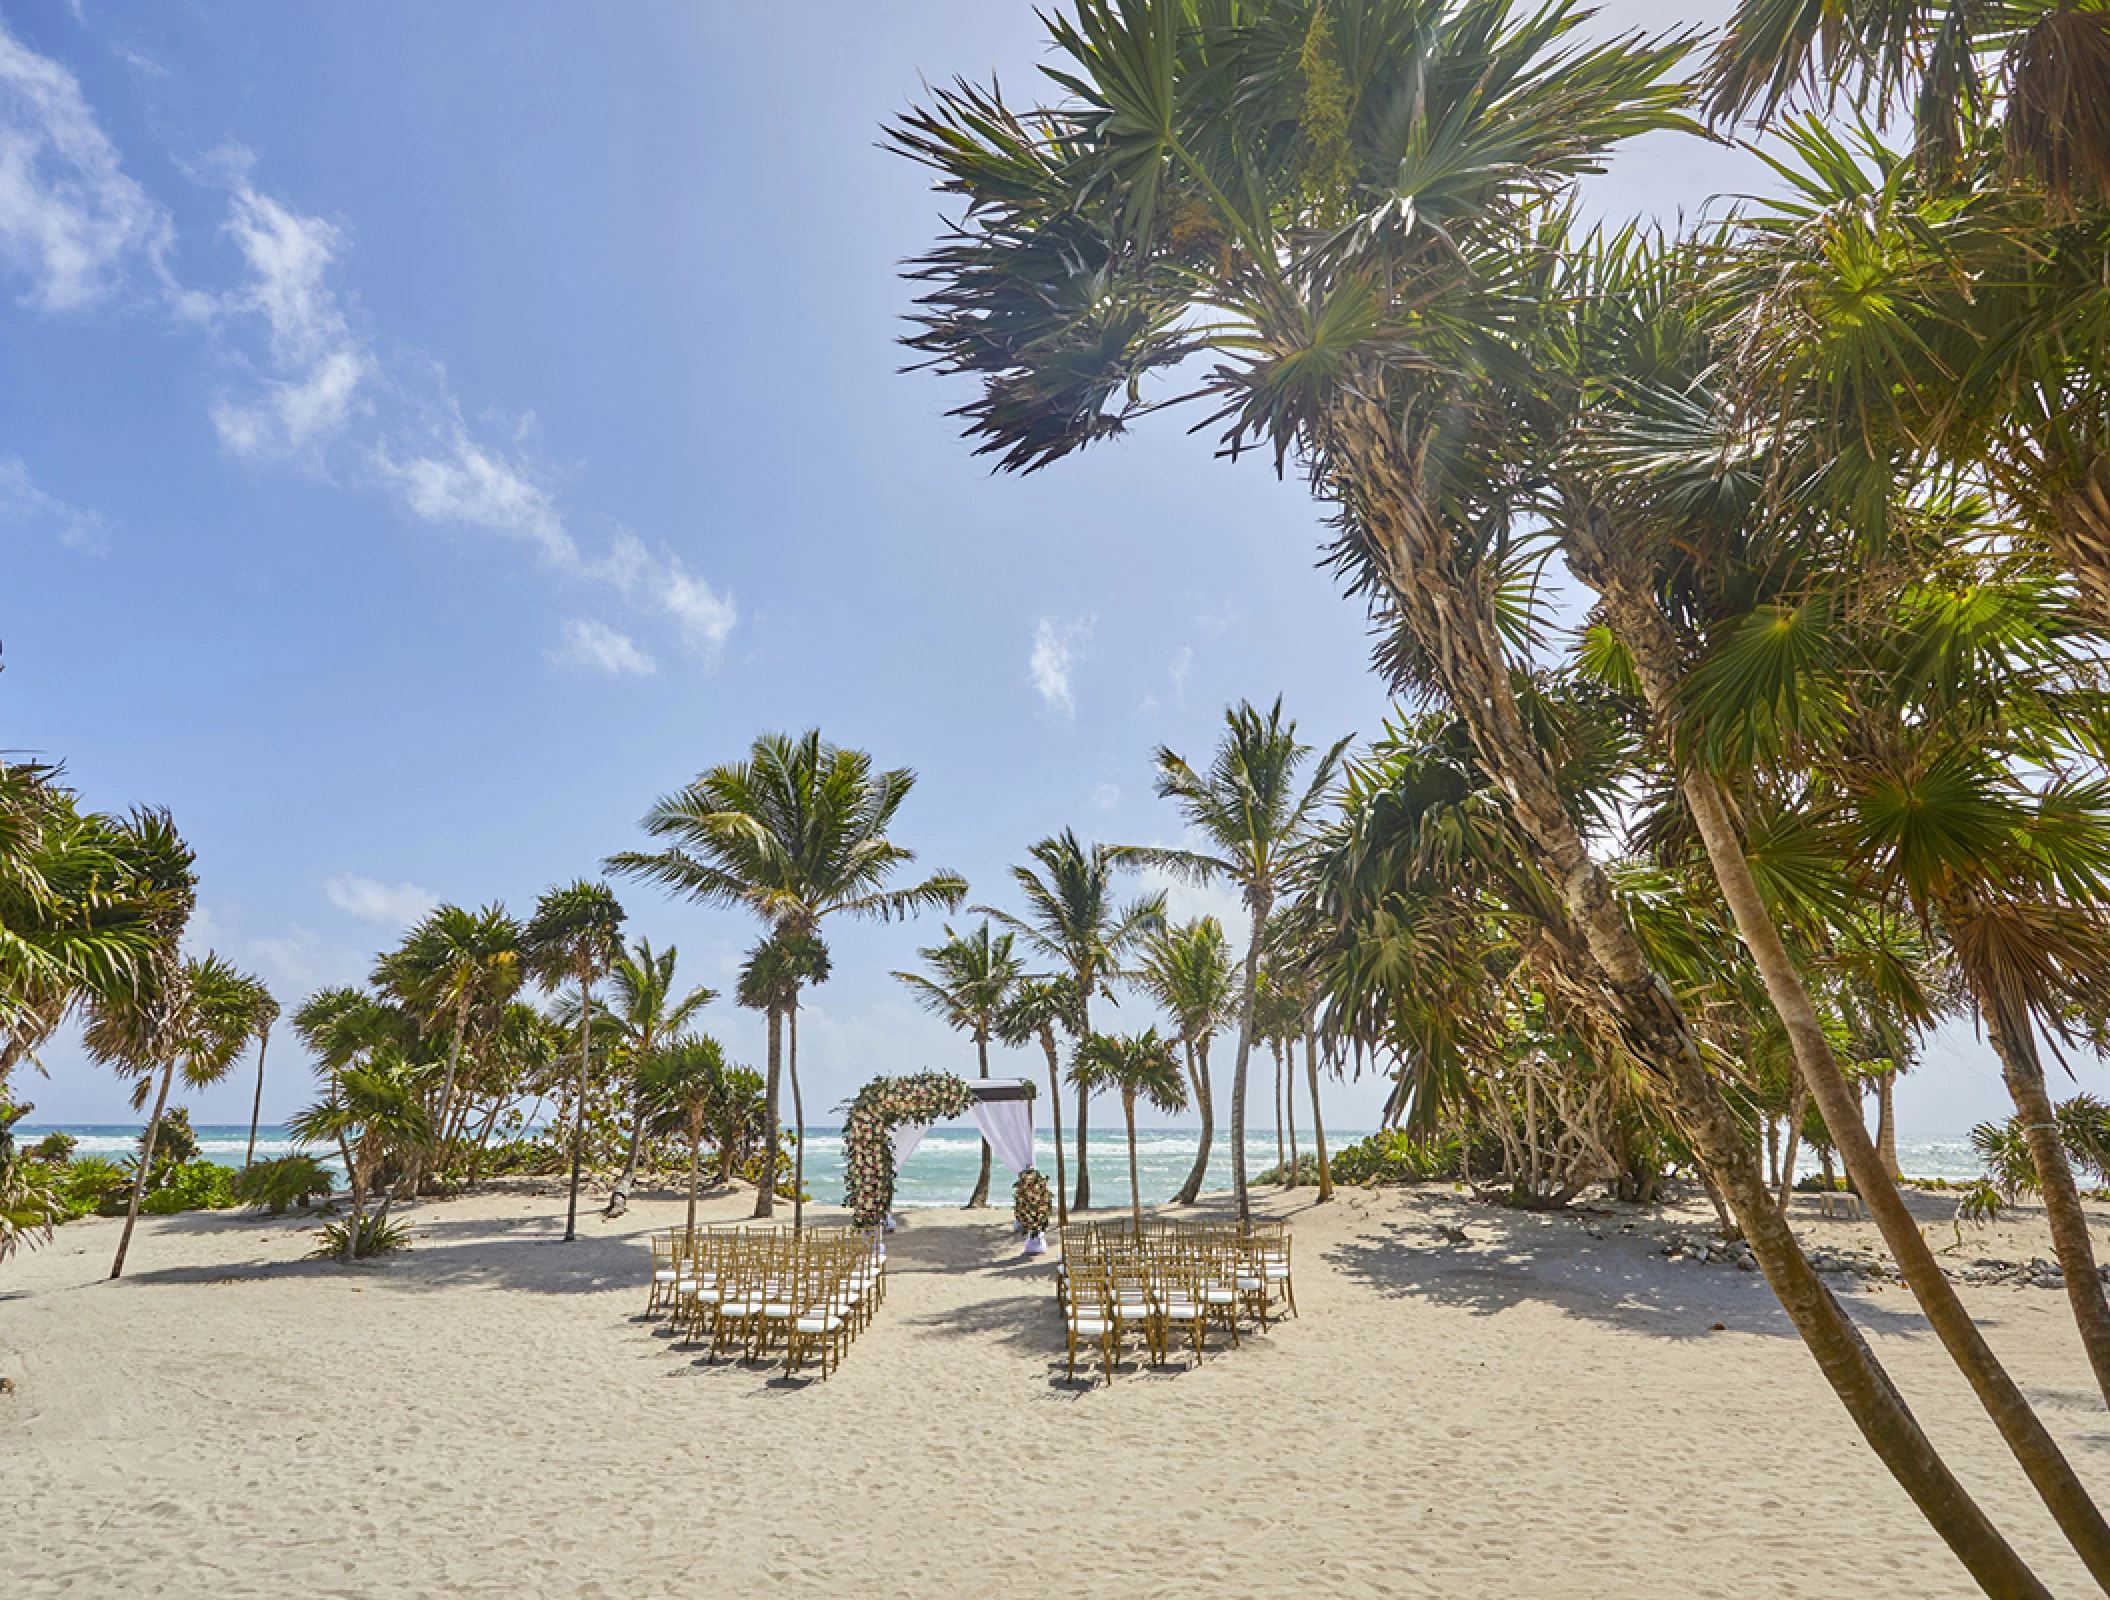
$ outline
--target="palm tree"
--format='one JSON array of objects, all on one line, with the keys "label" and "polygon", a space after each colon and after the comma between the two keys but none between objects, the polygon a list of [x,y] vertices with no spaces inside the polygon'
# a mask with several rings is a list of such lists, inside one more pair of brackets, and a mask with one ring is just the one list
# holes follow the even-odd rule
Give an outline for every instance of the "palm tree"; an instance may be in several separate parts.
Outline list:
[{"label": "palm tree", "polygon": [[1137,967],[1136,983],[1175,1023],[1175,1036],[1185,1049],[1201,1122],[1200,1140],[1194,1165],[1175,1196],[1174,1204],[1191,1205],[1197,1200],[1205,1177],[1214,1137],[1213,1098],[1208,1059],[1211,1041],[1236,1011],[1229,948],[1219,920],[1206,916],[1160,930],[1145,941]]},{"label": "palm tree", "polygon": [[426,1146],[432,1137],[431,1122],[417,1078],[401,1055],[385,1045],[372,1052],[362,1064],[329,1071],[326,1096],[296,1116],[290,1125],[295,1138],[308,1143],[336,1143],[345,1162],[352,1209],[345,1231],[342,1259],[348,1264],[365,1251],[366,1242],[384,1221],[395,1194],[387,1194],[370,1228],[365,1207],[376,1174],[390,1158],[407,1157]]},{"label": "palm tree", "polygon": [[620,929],[626,913],[605,884],[582,880],[544,892],[520,939],[521,964],[528,975],[552,992],[567,980],[578,985],[579,1066],[576,1084],[565,1242],[576,1238],[576,1216],[587,1120],[593,984],[611,972],[624,953]]},{"label": "palm tree", "polygon": [[[801,988],[828,980],[833,968],[827,947],[816,935],[781,928],[754,948],[740,973],[739,1004],[768,1014],[772,1060],[777,1056],[780,1032],[788,1036],[788,1048],[784,1052],[793,1099],[794,1143],[794,1233],[802,1231],[804,1194],[803,1179],[804,1132],[802,1096],[797,1071],[797,1017]],[[761,1190],[774,1196],[779,1153],[776,1116],[770,1115],[772,1142],[764,1154]]]},{"label": "palm tree", "polygon": [[[716,998],[716,992],[702,984],[677,997],[674,976],[679,951],[674,947],[655,953],[648,940],[639,940],[615,964],[609,976],[613,999],[603,1010],[601,1022],[616,1055],[633,1068],[632,1125],[624,1168],[614,1187],[604,1216],[613,1220],[626,1212],[629,1193],[635,1182],[649,1110],[635,1089],[635,1065],[649,1058],[663,1042],[682,1033],[699,1010]],[[572,1022],[567,1010],[559,1012],[560,1025]]]},{"label": "palm tree", "polygon": [[119,1277],[153,1167],[153,1157],[171,1085],[180,1067],[187,1086],[199,1090],[218,1082],[232,1066],[257,1025],[255,995],[261,984],[210,953],[199,959],[156,961],[154,978],[125,996],[100,996],[93,1005],[82,1037],[91,1058],[135,1079],[132,1105],[139,1110],[152,1098],[153,1108],[143,1135],[138,1168],[110,1277]]},{"label": "palm tree", "polygon": [[1338,740],[1318,761],[1307,784],[1296,779],[1312,748],[1296,741],[1296,723],[1284,720],[1280,698],[1265,715],[1245,701],[1225,712],[1226,730],[1206,775],[1198,772],[1168,747],[1157,751],[1157,793],[1176,802],[1189,827],[1205,841],[1203,850],[1133,847],[1123,852],[1124,858],[1152,865],[1198,883],[1227,880],[1238,885],[1251,925],[1245,957],[1234,1073],[1231,1134],[1234,1188],[1241,1222],[1251,1216],[1245,1153],[1247,1076],[1256,1027],[1263,947],[1286,872],[1296,853],[1309,838],[1349,740]]},{"label": "palm tree", "polygon": [[665,1136],[679,1132],[689,1143],[691,1154],[688,1187],[687,1232],[694,1234],[702,1141],[711,1126],[714,1111],[722,1107],[730,1091],[727,1062],[717,1041],[707,1036],[685,1035],[662,1038],[634,1058],[634,1090],[639,1105],[651,1120],[655,1133]]},{"label": "palm tree", "polygon": [[271,1030],[280,1015],[280,1005],[260,983],[252,1002],[252,1030],[257,1041],[258,1064],[257,1085],[252,1108],[252,1120],[245,1152],[245,1168],[253,1164],[255,1146],[260,1118],[266,1055]]},{"label": "palm tree", "polygon": [[[473,912],[450,903],[437,907],[409,931],[398,948],[377,959],[371,980],[375,988],[419,1016],[428,1033],[447,1032],[448,1046],[444,1075],[431,1124],[436,1142],[434,1158],[444,1159],[443,1146],[455,1135],[455,1087],[464,1044],[476,1020],[495,1017],[522,982],[522,929],[499,903]],[[419,1188],[416,1173],[408,1186],[413,1195]],[[421,1152],[412,1165],[422,1168],[426,1162]]]},{"label": "palm tree", "polygon": [[[1137,941],[1163,923],[1164,894],[1142,896],[1125,907],[1115,906],[1111,886],[1120,858],[1114,847],[1096,843],[1086,850],[1072,829],[1034,844],[1028,851],[1039,867],[1013,866],[1011,874],[1027,905],[1024,917],[983,905],[970,908],[997,921],[1061,970],[1075,1005],[1070,1017],[1079,1045],[1091,1034],[1090,1004],[1095,994],[1112,999],[1109,981],[1125,977],[1120,959]],[[1078,1082],[1077,1174],[1072,1210],[1089,1210],[1088,1119],[1090,1083]]]},{"label": "palm tree", "polygon": [[1011,471],[1037,470],[1169,404],[1144,380],[1174,367],[1204,374],[1194,395],[1216,406],[1229,452],[1262,447],[1283,467],[1292,453],[1335,511],[1332,558],[1353,593],[1369,599],[1395,687],[1449,702],[1552,897],[1535,902],[1530,958],[1601,1052],[1664,1108],[1746,1237],[1781,1302],[1871,1446],[1976,1579],[1996,1593],[2042,1593],[2042,1586],[1948,1469],[1776,1211],[1745,1129],[1708,1068],[1699,1033],[1634,932],[1521,695],[1509,644],[1530,626],[1515,600],[1530,584],[1529,532],[1515,517],[1517,399],[1537,382],[1526,346],[1547,304],[1541,224],[1549,201],[1626,137],[1681,124],[1680,40],[1577,43],[1582,13],[1566,6],[1514,19],[1505,0],[1451,7],[1420,0],[1361,0],[1339,44],[1329,9],[1260,0],[1231,20],[1149,0],[1086,0],[1050,23],[1064,98],[1018,113],[997,92],[959,84],[894,124],[889,138],[964,205],[959,223],[914,269],[925,285],[911,341],[938,370],[981,378],[966,426]]},{"label": "palm tree", "polygon": [[[836,915],[886,922],[928,909],[954,910],[966,894],[965,879],[944,870],[905,890],[885,890],[886,880],[916,858],[887,835],[916,778],[909,768],[875,771],[869,754],[825,743],[816,729],[802,736],[766,735],[755,742],[748,761],[710,768],[680,792],[657,801],[643,822],[649,835],[671,842],[659,852],[623,852],[608,858],[608,869],[654,882],[694,901],[747,908],[772,930],[815,936],[825,919]],[[780,1062],[774,1028],[768,1070],[769,1144],[754,1215],[773,1216]]]},{"label": "palm tree", "polygon": [[1123,1038],[1101,1034],[1089,1035],[1081,1046],[1072,1069],[1072,1080],[1087,1087],[1112,1089],[1120,1093],[1126,1125],[1133,1219],[1139,1232],[1142,1225],[1135,1117],[1136,1101],[1140,1095],[1162,1112],[1174,1115],[1187,1109],[1187,1090],[1171,1041],[1160,1038],[1155,1029]]},{"label": "palm tree", "polygon": [[[980,1078],[989,1078],[988,1044],[1013,989],[1021,977],[1023,965],[1012,953],[1014,934],[994,937],[986,919],[976,930],[962,936],[946,925],[944,943],[917,951],[935,976],[896,971],[892,975],[909,987],[921,1005],[942,1017],[951,1028],[969,1033],[975,1045]],[[986,1206],[992,1174],[991,1151],[984,1141],[978,1180],[968,1203],[970,1210]]]},{"label": "palm tree", "polygon": [[1051,1110],[1057,1171],[1054,1189],[1059,1224],[1066,1224],[1068,1204],[1061,1113],[1061,1075],[1056,1029],[1080,1035],[1076,993],[1066,979],[1027,977],[1018,981],[996,1019],[996,1036],[1006,1045],[1017,1049],[1037,1040],[1045,1052],[1051,1087]]}]

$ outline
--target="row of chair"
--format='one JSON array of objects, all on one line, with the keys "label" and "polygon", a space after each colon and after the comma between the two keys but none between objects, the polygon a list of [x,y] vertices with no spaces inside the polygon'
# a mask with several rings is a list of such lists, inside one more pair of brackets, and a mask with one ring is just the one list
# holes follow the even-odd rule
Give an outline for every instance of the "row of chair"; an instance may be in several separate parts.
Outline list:
[{"label": "row of chair", "polygon": [[1288,1229],[1281,1222],[1259,1222],[1245,1227],[1156,1219],[1138,1229],[1129,1222],[1069,1224],[1061,1230],[1062,1254],[1057,1283],[1067,1331],[1069,1377],[1074,1378],[1079,1351],[1097,1345],[1109,1383],[1129,1337],[1138,1336],[1153,1365],[1163,1365],[1175,1340],[1191,1344],[1195,1363],[1204,1356],[1208,1328],[1219,1324],[1237,1346],[1240,1316],[1251,1316],[1265,1330],[1273,1297],[1280,1296],[1291,1315],[1296,1315]]},{"label": "row of chair", "polygon": [[818,1355],[823,1379],[830,1375],[857,1334],[868,1326],[885,1292],[884,1254],[876,1230],[811,1229],[800,1232],[733,1225],[653,1236],[653,1280],[648,1315],[666,1309],[688,1344],[710,1337],[710,1361],[737,1343],[747,1364],[761,1360],[781,1338],[787,1375],[795,1375],[805,1361]]}]

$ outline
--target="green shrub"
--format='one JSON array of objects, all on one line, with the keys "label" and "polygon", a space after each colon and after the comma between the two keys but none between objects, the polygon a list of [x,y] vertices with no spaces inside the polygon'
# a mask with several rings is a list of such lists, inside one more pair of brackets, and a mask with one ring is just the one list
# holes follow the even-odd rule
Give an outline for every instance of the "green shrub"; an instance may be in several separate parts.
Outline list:
[{"label": "green shrub", "polygon": [[254,1164],[234,1176],[232,1190],[234,1200],[267,1211],[274,1216],[282,1215],[289,1206],[305,1207],[315,1198],[327,1198],[333,1191],[332,1175],[312,1155],[296,1154]]},{"label": "green shrub", "polygon": [[169,1169],[157,1188],[150,1189],[140,1209],[148,1215],[167,1215],[194,1210],[231,1208],[236,1202],[233,1190],[234,1172],[230,1169],[208,1161],[190,1161]]},{"label": "green shrub", "polygon": [[60,1131],[54,1131],[37,1142],[28,1152],[31,1157],[49,1166],[58,1167],[68,1163],[78,1142],[75,1137]]},{"label": "green shrub", "polygon": [[[1334,1180],[1343,1184],[1410,1183],[1456,1178],[1461,1172],[1457,1137],[1449,1135],[1419,1140],[1403,1130],[1380,1131],[1363,1140],[1348,1145],[1332,1155],[1330,1164]],[[1316,1161],[1312,1173],[1316,1179]]]},{"label": "green shrub", "polygon": [[[149,1184],[150,1189],[160,1185],[164,1169],[191,1164],[198,1159],[199,1146],[187,1108],[178,1106],[166,1112],[156,1132],[154,1161],[156,1170]],[[137,1143],[143,1150],[146,1135],[143,1129]]]},{"label": "green shrub", "polygon": [[[389,1221],[379,1214],[370,1214],[359,1219],[356,1225],[357,1240],[353,1252],[354,1259],[363,1259],[409,1248],[411,1242],[409,1224]],[[317,1232],[318,1247],[309,1253],[314,1258],[343,1257],[348,1232],[355,1225],[348,1220],[343,1223],[327,1224]]]},{"label": "green shrub", "polygon": [[69,1161],[60,1171],[62,1220],[69,1220],[97,1212],[114,1203],[116,1209],[122,1210],[129,1195],[130,1177],[126,1169],[103,1157],[85,1156]]}]

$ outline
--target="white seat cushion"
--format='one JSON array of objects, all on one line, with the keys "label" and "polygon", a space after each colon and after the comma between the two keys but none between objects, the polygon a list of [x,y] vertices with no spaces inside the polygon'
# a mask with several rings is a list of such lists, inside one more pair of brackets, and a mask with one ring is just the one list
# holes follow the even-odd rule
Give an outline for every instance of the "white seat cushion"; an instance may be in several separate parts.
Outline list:
[{"label": "white seat cushion", "polygon": [[1079,1335],[1094,1337],[1102,1336],[1109,1330],[1109,1325],[1105,1320],[1096,1318],[1078,1318],[1073,1324],[1073,1328]]}]

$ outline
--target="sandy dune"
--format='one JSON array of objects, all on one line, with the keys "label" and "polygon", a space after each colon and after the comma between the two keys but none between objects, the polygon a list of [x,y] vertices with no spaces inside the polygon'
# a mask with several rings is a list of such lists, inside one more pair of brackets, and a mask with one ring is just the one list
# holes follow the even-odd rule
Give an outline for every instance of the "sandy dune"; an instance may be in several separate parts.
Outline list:
[{"label": "sandy dune", "polygon": [[[679,1203],[655,1198],[561,1246],[561,1198],[518,1190],[418,1208],[416,1249],[390,1264],[351,1270],[301,1259],[311,1236],[285,1223],[223,1215],[145,1221],[124,1283],[102,1283],[117,1224],[86,1221],[0,1271],[0,1369],[19,1385],[0,1405],[0,1591],[12,1596],[848,1596],[1606,1596],[1949,1596],[1975,1592],[1851,1431],[1756,1274],[1663,1257],[1663,1222],[1613,1210],[1544,1219],[1465,1205],[1448,1191],[1358,1194],[1313,1210],[1308,1190],[1266,1204],[1294,1224],[1300,1318],[1192,1370],[1124,1371],[1112,1386],[1067,1386],[1047,1264],[1020,1258],[1005,1213],[917,1212],[893,1244],[888,1304],[827,1384],[701,1361],[643,1318],[647,1231],[679,1221]],[[1899,1290],[1848,1297],[1919,1414],[1991,1511],[2062,1594],[2088,1585]],[[1967,1299],[2088,1479],[2110,1491],[2110,1421],[2091,1391],[2061,1294],[1971,1286]],[[2028,1216],[1963,1253],[2046,1254]],[[1811,1221],[1828,1242],[1868,1241],[1864,1226]],[[710,1203],[714,1221],[745,1213],[737,1195]]]}]

